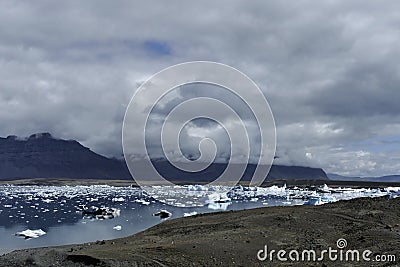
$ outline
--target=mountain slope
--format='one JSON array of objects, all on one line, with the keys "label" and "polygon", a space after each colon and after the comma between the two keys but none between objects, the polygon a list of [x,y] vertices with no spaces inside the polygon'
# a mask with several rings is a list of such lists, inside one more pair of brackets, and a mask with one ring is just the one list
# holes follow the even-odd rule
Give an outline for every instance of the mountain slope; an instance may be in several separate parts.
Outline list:
[{"label": "mountain slope", "polygon": [[130,179],[129,173],[124,163],[120,161],[104,157],[93,152],[76,141],[55,139],[49,133],[33,134],[29,138],[21,140],[14,136],[10,136],[6,138],[0,138],[0,179],[27,178],[85,178],[108,179]]},{"label": "mountain slope", "polygon": [[[20,139],[15,136],[9,136],[6,138],[0,138],[0,180],[27,178],[62,178],[85,179],[132,179],[130,174],[124,162],[116,159],[111,159],[97,154],[86,147],[82,146],[79,142],[72,140],[63,140],[54,138],[48,133],[33,134],[28,138],[24,139]],[[211,164],[206,170],[198,173],[189,173],[176,169],[167,160],[153,160],[153,163],[159,172],[172,181],[185,182],[183,181],[196,182],[209,182],[214,180],[226,169],[226,164],[218,163]],[[323,169],[295,166],[285,166],[273,165],[267,179],[293,179],[324,180],[328,179]],[[249,181],[256,167],[254,164],[249,164],[243,177],[242,180]],[[240,169],[241,165],[238,164],[234,167]]]},{"label": "mountain slope", "polygon": [[[182,181],[186,179],[191,181],[210,182],[214,180],[223,173],[227,165],[223,163],[213,163],[206,169],[200,172],[190,173],[175,169],[168,161],[161,159],[163,160],[153,160],[152,162],[160,173],[166,178],[173,181]],[[326,174],[321,168],[316,168],[297,166],[291,166],[273,165],[266,179],[273,180],[279,179],[292,180],[300,179],[305,180],[329,180]],[[242,177],[241,181],[250,181],[257,165],[253,164],[249,164],[246,169]],[[237,164],[232,168],[238,168],[238,174],[244,165]]]}]

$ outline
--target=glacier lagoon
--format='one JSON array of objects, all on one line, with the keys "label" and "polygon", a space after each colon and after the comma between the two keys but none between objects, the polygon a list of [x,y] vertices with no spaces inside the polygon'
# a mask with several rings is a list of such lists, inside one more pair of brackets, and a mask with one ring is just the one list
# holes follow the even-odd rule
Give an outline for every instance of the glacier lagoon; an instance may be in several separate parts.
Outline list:
[{"label": "glacier lagoon", "polygon": [[[363,188],[359,189],[345,188],[331,188],[327,186],[304,188],[279,186],[265,187],[244,187],[240,186],[232,187],[192,185],[182,186],[169,186],[147,188],[150,195],[139,188],[129,187],[118,187],[102,185],[82,186],[24,186],[0,185],[0,255],[18,249],[92,242],[128,236],[144,230],[157,224],[164,220],[210,212],[247,209],[270,206],[305,205],[303,204],[317,205],[340,200],[362,197],[377,197],[381,196],[396,197],[400,196],[400,188],[394,187],[378,189]],[[154,215],[162,210],[172,213],[170,217],[162,219]],[[163,202],[154,199],[155,193]]]}]

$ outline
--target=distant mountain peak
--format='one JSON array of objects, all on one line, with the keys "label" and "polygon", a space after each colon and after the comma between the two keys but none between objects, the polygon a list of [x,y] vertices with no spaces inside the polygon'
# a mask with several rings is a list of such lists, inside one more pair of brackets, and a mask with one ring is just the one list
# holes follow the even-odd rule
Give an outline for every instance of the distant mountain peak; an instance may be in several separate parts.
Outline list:
[{"label": "distant mountain peak", "polygon": [[6,139],[11,140],[17,140],[18,138],[18,136],[14,135],[10,135],[6,137]]},{"label": "distant mountain peak", "polygon": [[91,178],[100,179],[132,179],[124,162],[110,159],[95,153],[75,140],[66,140],[53,137],[50,133],[45,132],[43,133],[36,133],[24,138],[21,138],[11,135],[6,138],[0,138],[0,180],[20,178],[83,178],[87,179]]},{"label": "distant mountain peak", "polygon": [[37,139],[54,139],[52,135],[50,133],[46,132],[42,133],[36,133],[29,136],[28,140]]},{"label": "distant mountain peak", "polygon": [[21,137],[14,135],[9,135],[4,139],[18,141],[23,141],[39,139],[56,139],[51,134],[47,132],[42,132],[44,133],[37,133],[33,134],[28,137]]}]

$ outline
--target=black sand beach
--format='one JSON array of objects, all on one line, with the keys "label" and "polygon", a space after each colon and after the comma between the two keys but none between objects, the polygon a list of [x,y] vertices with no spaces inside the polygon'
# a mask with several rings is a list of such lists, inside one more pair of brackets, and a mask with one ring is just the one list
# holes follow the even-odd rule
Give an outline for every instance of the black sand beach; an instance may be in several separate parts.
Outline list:
[{"label": "black sand beach", "polygon": [[[22,250],[13,252],[0,257],[0,266],[151,266],[397,266],[400,256],[400,198],[395,199],[379,198],[374,199],[364,198],[317,206],[272,207],[230,212],[224,212],[190,217],[166,221],[145,231],[126,238],[76,245]],[[396,255],[396,262],[355,262],[331,261],[327,256],[321,262],[281,262],[276,259],[272,262],[257,260],[257,252],[268,245],[268,250],[314,250],[319,251],[330,248],[337,249],[336,241],[341,238],[347,239],[347,249],[368,250],[374,252],[369,256],[373,258],[377,255]]]}]

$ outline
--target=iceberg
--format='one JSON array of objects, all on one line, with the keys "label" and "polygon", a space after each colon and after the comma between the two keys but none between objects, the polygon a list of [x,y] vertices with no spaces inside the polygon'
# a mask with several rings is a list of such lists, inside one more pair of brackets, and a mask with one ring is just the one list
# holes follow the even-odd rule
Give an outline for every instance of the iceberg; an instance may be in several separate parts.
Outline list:
[{"label": "iceberg", "polygon": [[149,205],[150,203],[150,202],[143,199],[137,199],[135,202],[139,203],[143,205]]},{"label": "iceberg", "polygon": [[122,229],[122,226],[118,225],[116,226],[114,226],[113,229],[119,231],[123,230]]},{"label": "iceberg", "polygon": [[190,191],[208,191],[208,188],[204,186],[200,185],[188,185],[187,190]]},{"label": "iceberg", "polygon": [[36,230],[32,230],[28,229],[20,232],[18,232],[14,235],[21,237],[24,237],[26,239],[37,238],[41,236],[46,234],[46,232],[41,229]]},{"label": "iceberg", "polygon": [[223,211],[227,210],[228,206],[232,203],[230,202],[226,203],[212,203],[208,204],[208,208],[212,210],[225,210]]},{"label": "iceberg", "polygon": [[320,205],[328,203],[336,202],[336,198],[332,196],[328,196],[310,195],[308,199],[304,204],[307,205]]},{"label": "iceberg", "polygon": [[207,198],[206,203],[210,204],[211,203],[226,203],[231,202],[231,198],[229,198],[226,192],[221,193],[217,192],[208,195],[208,200]]},{"label": "iceberg", "polygon": [[185,213],[183,215],[184,217],[188,217],[193,216],[199,214],[195,211],[187,213]]},{"label": "iceberg", "polygon": [[323,187],[319,188],[318,191],[322,193],[330,193],[331,191],[331,189],[328,185],[324,184]]}]

